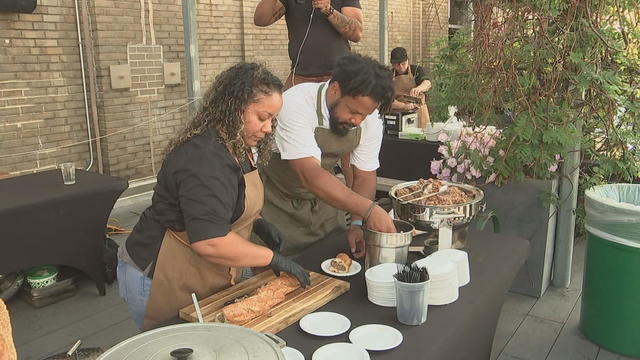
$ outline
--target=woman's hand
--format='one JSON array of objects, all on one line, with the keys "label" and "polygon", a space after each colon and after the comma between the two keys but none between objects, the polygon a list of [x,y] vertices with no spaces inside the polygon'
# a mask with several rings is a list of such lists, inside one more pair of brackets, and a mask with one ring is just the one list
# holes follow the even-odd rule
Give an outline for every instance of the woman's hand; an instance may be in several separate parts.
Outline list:
[{"label": "woman's hand", "polygon": [[260,238],[271,250],[279,252],[282,250],[283,242],[283,238],[282,234],[276,226],[267,221],[262,218],[258,218],[254,223],[253,231],[257,234]]},{"label": "woman's hand", "polygon": [[274,251],[272,260],[269,266],[273,269],[274,273],[278,276],[280,276],[280,272],[283,271],[289,273],[297,278],[302,288],[304,288],[310,285],[310,276],[308,272],[298,264],[292,260],[284,256],[279,253]]}]

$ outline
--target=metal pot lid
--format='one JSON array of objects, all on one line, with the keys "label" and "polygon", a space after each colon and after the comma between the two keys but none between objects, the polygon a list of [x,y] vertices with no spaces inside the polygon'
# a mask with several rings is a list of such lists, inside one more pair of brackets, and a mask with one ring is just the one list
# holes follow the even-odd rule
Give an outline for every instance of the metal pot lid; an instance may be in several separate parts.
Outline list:
[{"label": "metal pot lid", "polygon": [[116,345],[100,356],[97,360],[149,360],[158,359],[167,360],[180,359],[180,357],[173,357],[171,353],[181,353],[179,349],[190,349],[194,352],[184,360],[225,360],[229,359],[238,360],[285,360],[284,355],[276,343],[264,335],[248,328],[228,324],[216,323],[197,323],[193,324],[182,324],[169,326],[145,332],[122,342]]}]

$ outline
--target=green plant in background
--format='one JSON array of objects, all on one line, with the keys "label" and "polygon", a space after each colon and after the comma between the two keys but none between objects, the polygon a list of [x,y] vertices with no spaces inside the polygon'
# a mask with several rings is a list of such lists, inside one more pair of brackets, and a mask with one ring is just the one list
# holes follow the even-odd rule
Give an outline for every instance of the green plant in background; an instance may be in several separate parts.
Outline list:
[{"label": "green plant in background", "polygon": [[501,131],[501,136],[494,147],[502,155],[495,157],[494,169],[497,184],[526,177],[546,179],[554,176],[559,156],[564,159],[574,143],[581,143],[581,194],[586,187],[601,183],[637,181],[640,176],[640,124],[638,99],[640,83],[640,14],[636,0],[526,0],[512,1],[487,0],[473,2],[474,30],[459,31],[442,48],[432,68],[433,87],[429,101],[433,119],[445,119],[448,105],[458,106],[457,116],[473,127],[497,126]]}]

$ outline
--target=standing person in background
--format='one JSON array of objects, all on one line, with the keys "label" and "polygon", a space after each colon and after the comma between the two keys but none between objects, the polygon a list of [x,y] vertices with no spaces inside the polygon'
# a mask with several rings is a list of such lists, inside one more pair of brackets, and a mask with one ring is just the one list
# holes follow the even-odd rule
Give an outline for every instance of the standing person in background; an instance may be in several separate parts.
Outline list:
[{"label": "standing person in background", "polygon": [[[427,78],[424,69],[418,65],[410,65],[406,49],[402,47],[396,47],[391,52],[391,62],[393,70],[394,80],[393,79],[396,98],[393,102],[391,108],[392,112],[405,112],[418,111],[419,127],[424,128],[430,123],[430,119],[428,110],[425,100],[425,94],[431,87],[431,83]],[[403,95],[413,96],[420,99],[420,103],[404,102],[396,97]]]},{"label": "standing person in background", "polygon": [[323,82],[329,80],[337,59],[351,51],[349,41],[359,42],[363,32],[363,16],[359,0],[261,0],[255,9],[254,20],[255,25],[264,27],[273,24],[284,15],[286,20],[289,40],[288,51],[291,62],[291,71],[284,85],[285,90],[297,84],[308,82]]}]

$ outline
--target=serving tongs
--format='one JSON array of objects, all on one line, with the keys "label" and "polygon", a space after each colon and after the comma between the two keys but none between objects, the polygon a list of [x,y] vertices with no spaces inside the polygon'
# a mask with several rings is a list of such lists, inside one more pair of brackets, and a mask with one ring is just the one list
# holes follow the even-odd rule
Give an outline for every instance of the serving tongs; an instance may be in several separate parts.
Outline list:
[{"label": "serving tongs", "polygon": [[397,200],[402,201],[406,198],[419,193],[427,194],[430,189],[432,186],[433,185],[429,183],[425,183],[427,184],[422,185],[420,189],[417,190],[407,194],[400,196],[397,197]]},{"label": "serving tongs", "polygon": [[406,197],[410,195],[418,193],[421,191],[425,194],[421,197],[410,199],[403,201],[398,198],[398,200],[400,200],[402,204],[411,203],[417,202],[417,201],[426,199],[443,193],[448,191],[448,185],[444,185],[440,187],[440,188],[437,192],[431,193],[426,193],[428,186],[426,186],[421,190],[405,195],[402,196],[402,198]]}]

